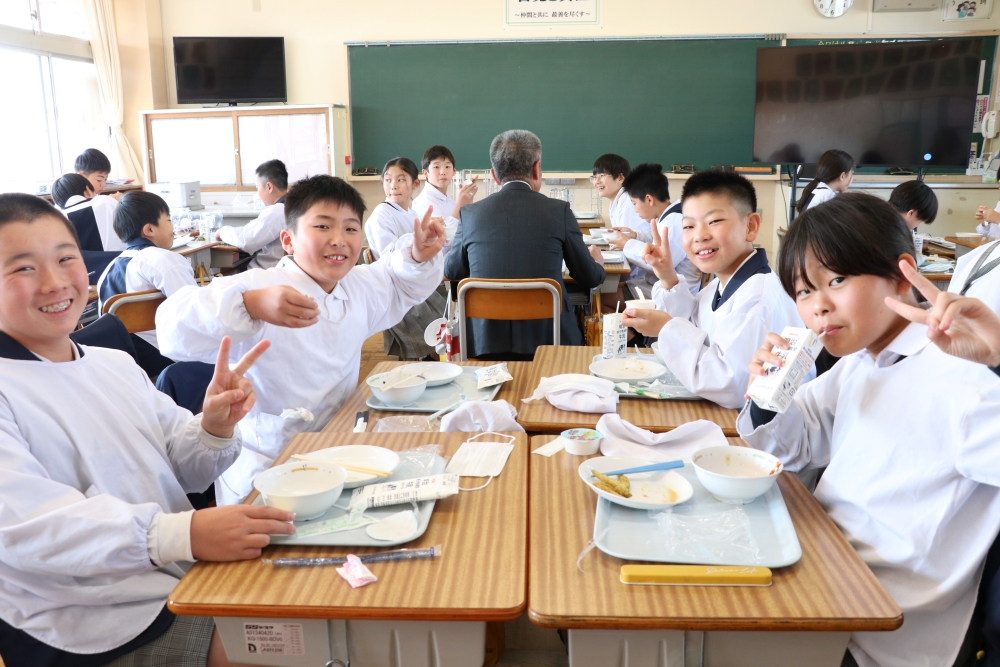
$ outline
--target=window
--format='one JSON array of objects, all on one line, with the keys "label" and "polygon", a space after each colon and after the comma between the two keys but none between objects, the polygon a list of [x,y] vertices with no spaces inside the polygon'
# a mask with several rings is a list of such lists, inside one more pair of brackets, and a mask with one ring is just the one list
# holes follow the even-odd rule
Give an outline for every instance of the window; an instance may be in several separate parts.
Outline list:
[{"label": "window", "polygon": [[89,30],[82,0],[0,0],[0,90],[18,90],[17,103],[0,105],[0,127],[9,128],[0,134],[0,155],[7,156],[0,164],[0,192],[11,191],[38,192],[40,184],[50,184],[58,176],[72,171],[75,157],[89,146],[109,154],[111,134],[103,116],[97,82],[96,68],[90,58]]}]

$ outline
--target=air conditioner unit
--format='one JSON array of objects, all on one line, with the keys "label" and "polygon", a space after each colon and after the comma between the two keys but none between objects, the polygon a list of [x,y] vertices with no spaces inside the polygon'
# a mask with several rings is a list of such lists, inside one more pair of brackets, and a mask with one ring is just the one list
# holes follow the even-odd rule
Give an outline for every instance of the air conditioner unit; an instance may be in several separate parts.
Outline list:
[{"label": "air conditioner unit", "polygon": [[941,0],[874,0],[873,11],[878,12],[926,11],[941,9]]}]

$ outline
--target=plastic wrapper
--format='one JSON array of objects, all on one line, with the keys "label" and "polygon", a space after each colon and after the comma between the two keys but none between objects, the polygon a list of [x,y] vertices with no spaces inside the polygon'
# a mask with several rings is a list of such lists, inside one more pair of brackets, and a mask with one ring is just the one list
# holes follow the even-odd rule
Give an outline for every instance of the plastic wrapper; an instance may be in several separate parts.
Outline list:
[{"label": "plastic wrapper", "polygon": [[352,509],[359,507],[373,508],[431,500],[435,500],[457,494],[459,490],[459,478],[457,474],[444,473],[423,477],[367,485],[354,490],[350,503]]},{"label": "plastic wrapper", "polygon": [[429,420],[427,417],[420,415],[398,415],[378,419],[373,432],[437,432],[440,428],[440,419]]},{"label": "plastic wrapper", "polygon": [[[749,519],[742,508],[728,506],[721,504],[708,506],[716,511],[704,511],[705,507],[678,506],[662,511],[650,512],[651,517],[657,522],[661,533],[657,538],[665,540],[668,558],[677,562],[722,563],[730,565],[755,565],[760,563],[760,552],[749,526]],[[719,507],[729,507],[720,511]]]},{"label": "plastic wrapper", "polygon": [[513,379],[505,362],[483,368],[478,368],[474,371],[477,378],[477,388],[482,389],[496,385]]}]

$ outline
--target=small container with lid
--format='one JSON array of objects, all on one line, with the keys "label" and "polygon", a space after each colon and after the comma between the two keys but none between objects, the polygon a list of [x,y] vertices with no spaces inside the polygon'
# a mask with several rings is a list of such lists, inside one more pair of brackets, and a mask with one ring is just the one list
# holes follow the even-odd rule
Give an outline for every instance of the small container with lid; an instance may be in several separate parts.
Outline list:
[{"label": "small container with lid", "polygon": [[574,428],[562,432],[561,436],[566,442],[565,448],[568,453],[574,455],[592,455],[597,453],[604,436],[599,432],[593,429],[583,428]]}]

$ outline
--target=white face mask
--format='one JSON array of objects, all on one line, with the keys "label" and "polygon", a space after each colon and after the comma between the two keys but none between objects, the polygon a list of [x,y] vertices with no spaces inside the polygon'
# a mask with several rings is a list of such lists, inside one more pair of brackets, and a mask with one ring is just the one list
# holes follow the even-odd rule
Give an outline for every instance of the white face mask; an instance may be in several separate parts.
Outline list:
[{"label": "white face mask", "polygon": [[[476,435],[464,442],[449,462],[446,472],[457,474],[461,477],[489,477],[490,479],[482,486],[464,490],[475,490],[483,488],[489,484],[493,477],[498,476],[502,471],[510,454],[514,447],[514,437],[492,432],[487,432]],[[477,439],[489,435],[508,441],[507,442],[485,441],[476,441]]]}]

